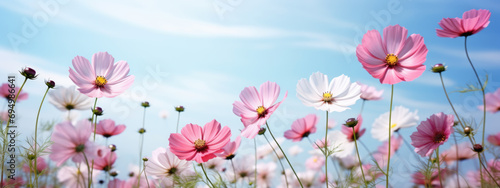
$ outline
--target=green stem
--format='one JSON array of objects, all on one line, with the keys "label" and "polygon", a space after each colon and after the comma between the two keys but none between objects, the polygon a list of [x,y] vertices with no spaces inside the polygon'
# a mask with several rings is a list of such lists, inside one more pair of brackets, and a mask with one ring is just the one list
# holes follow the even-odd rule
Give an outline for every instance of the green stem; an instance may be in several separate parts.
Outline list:
[{"label": "green stem", "polygon": [[[91,122],[94,126],[94,129],[93,142],[95,142],[96,136],[97,117],[98,116],[93,113],[91,120]],[[91,160],[90,177],[89,175],[90,182],[92,182],[93,176],[94,159]],[[93,110],[97,109],[96,108],[96,106],[98,98],[96,98],[94,102],[94,106]],[[89,182],[89,188],[91,184]],[[87,164],[88,166],[88,163]]]},{"label": "green stem", "polygon": [[91,170],[89,164],[88,159],[85,153],[86,152],[82,152],[83,155],[85,160],[88,172],[88,188],[91,188],[92,182],[92,177]]},{"label": "green stem", "polygon": [[230,159],[233,170],[235,184],[235,188],[237,188],[237,180],[236,171],[233,160],[231,159]]},{"label": "green stem", "polygon": [[143,170],[145,177],[146,183],[147,181],[148,188],[150,188],[150,186],[147,176],[145,169],[146,169],[145,160],[143,163]]},{"label": "green stem", "polygon": [[210,184],[212,188],[215,188],[215,186],[210,179],[207,174],[202,163],[200,163],[200,165],[205,176]]},{"label": "green stem", "polygon": [[282,171],[284,175],[285,179],[285,181],[288,188],[289,186],[286,174],[285,172],[284,174],[285,170],[284,166],[280,158],[279,157],[279,156],[274,147],[273,147],[268,139],[265,134],[263,134],[266,140],[271,148],[275,154],[282,168]]},{"label": "green stem", "polygon": [[254,183],[255,183],[254,187],[256,188],[257,184],[257,159],[258,161],[257,154],[257,149],[256,138],[252,139],[254,140],[254,151],[255,157],[254,172],[255,170],[254,175],[255,176],[254,179],[255,177]]},{"label": "green stem", "polygon": [[388,152],[387,169],[385,174],[386,176],[386,188],[390,187],[389,186],[389,175],[391,150],[391,130],[392,126],[391,123],[392,113],[393,97],[394,89],[394,85],[391,85],[391,98],[390,103],[389,120],[389,127],[388,131],[389,135],[388,146]]},{"label": "green stem", "polygon": [[[42,106],[45,98],[50,88],[51,87],[47,87],[47,89],[42,99],[42,101],[39,107],[36,120],[35,127],[34,150],[35,160],[34,158],[35,174],[35,183],[34,181],[35,187],[38,187],[37,162],[37,130],[39,117]],[[31,175],[31,170],[30,173]]]},{"label": "green stem", "polygon": [[[142,155],[144,139],[144,132],[139,134],[141,139],[140,144],[139,161],[139,169],[141,169],[142,161]],[[144,129],[145,125],[146,108],[147,107],[144,107],[143,118],[143,122],[142,129]],[[140,180],[141,172],[139,172],[138,181],[137,185],[140,186]]]},{"label": "green stem", "polygon": [[299,183],[302,188],[304,187],[301,181],[293,167],[286,155],[285,153],[278,142],[277,141],[272,133],[272,131],[271,131],[269,126],[267,122],[266,121],[266,126],[269,131],[270,134],[273,139],[283,154],[288,163],[297,179]]},{"label": "green stem", "polygon": [[358,157],[360,168],[362,175],[365,186],[367,186],[366,183],[366,181],[362,165],[362,162],[360,158],[359,152],[357,144],[357,140],[356,136],[357,137],[354,127],[352,127],[353,133],[354,143],[355,141],[356,152]]},{"label": "green stem", "polygon": [[176,133],[178,133],[179,123],[180,117],[180,113],[182,112],[178,112],[177,124],[176,129]]},{"label": "green stem", "polygon": [[[3,177],[4,172],[5,154],[7,143],[7,139],[4,139],[3,143],[2,152],[3,153],[1,161],[1,175],[0,182],[4,182],[4,175]],[[22,90],[28,78],[26,77],[17,94],[12,104],[12,108],[10,109],[14,110],[15,105],[17,101],[18,97]],[[9,127],[11,120],[12,113],[10,113],[9,116],[6,126],[5,138],[7,138],[8,137]]]},{"label": "green stem", "polygon": [[[457,183],[458,187],[460,187],[459,174],[459,160],[456,160],[456,173]],[[459,156],[458,147],[458,146],[457,140],[455,134],[453,134],[453,138],[456,146],[456,153],[455,153],[457,157]]]},{"label": "green stem", "polygon": [[436,150],[437,163],[438,167],[438,178],[440,182],[440,187],[443,187],[443,185],[441,177],[440,163],[439,156],[439,145],[438,148]]},{"label": "green stem", "polygon": [[328,153],[329,153],[327,148],[328,146],[327,135],[328,137],[328,111],[326,111],[326,118],[325,135],[324,151],[325,159],[325,182],[326,188],[328,188],[328,167]]}]

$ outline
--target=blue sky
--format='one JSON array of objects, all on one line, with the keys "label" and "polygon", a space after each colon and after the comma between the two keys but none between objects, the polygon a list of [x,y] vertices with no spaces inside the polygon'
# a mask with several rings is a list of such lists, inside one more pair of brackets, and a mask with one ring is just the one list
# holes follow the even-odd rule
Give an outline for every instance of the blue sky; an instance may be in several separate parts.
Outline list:
[{"label": "blue sky", "polygon": [[[100,99],[98,103],[106,112],[105,118],[111,118],[128,126],[124,134],[110,140],[119,147],[121,170],[126,172],[126,164],[136,162],[135,146],[140,138],[136,131],[142,124],[140,101],[149,100],[152,106],[147,111],[145,151],[146,155],[158,147],[165,147],[170,133],[175,132],[176,115],[173,106],[184,105],[186,110],[181,117],[181,124],[194,123],[202,125],[214,118],[233,129],[233,139],[242,127],[240,121],[232,112],[232,104],[245,86],[257,86],[268,80],[279,83],[282,90],[281,99],[285,91],[289,91],[288,96],[270,121],[274,133],[281,136],[295,119],[313,112],[321,116],[320,127],[324,124],[324,113],[303,105],[296,96],[295,88],[298,80],[319,71],[332,78],[346,73],[353,81],[359,81],[385,91],[383,100],[366,103],[364,115],[369,134],[371,124],[378,116],[389,110],[390,86],[381,84],[364,70],[355,55],[355,49],[365,31],[373,29],[382,30],[385,26],[398,24],[407,28],[410,32],[422,35],[429,50],[426,63],[428,67],[438,63],[445,63],[449,69],[443,74],[449,91],[457,90],[469,83],[477,83],[465,57],[462,38],[437,38],[435,31],[441,19],[447,17],[461,17],[462,13],[471,9],[489,9],[492,13],[489,27],[469,38],[469,52],[482,78],[488,73],[490,80],[486,92],[494,91],[500,86],[499,69],[500,50],[498,32],[500,28],[499,19],[500,3],[496,1],[482,1],[478,3],[470,1],[414,1],[406,0],[345,2],[341,1],[260,1],[238,0],[232,1],[218,0],[196,1],[192,0],[176,1],[97,1],[47,0],[33,1],[0,1],[0,52],[2,59],[1,76],[15,73],[24,66],[34,67],[40,75],[38,79],[27,84],[24,90],[30,93],[30,100],[19,103],[21,133],[25,136],[31,135],[37,108],[44,91],[43,80],[51,78],[59,85],[73,85],[67,76],[71,61],[77,54],[90,59],[95,52],[107,51],[117,60],[126,60],[130,66],[130,74],[137,76],[134,85],[120,97]],[[420,121],[437,112],[451,113],[440,84],[438,75],[426,70],[421,77],[411,82],[396,84],[395,89],[394,105],[400,105],[419,111]],[[476,107],[481,101],[480,93],[454,94],[450,96],[463,116],[479,119],[481,114]],[[348,111],[341,113],[333,113],[329,116],[339,122],[357,115],[361,106],[360,100]],[[47,102],[42,111],[42,121],[62,119],[56,109]],[[495,133],[500,131],[492,122],[500,120],[499,114],[488,114],[487,132]],[[164,121],[157,114],[166,109],[171,115]],[[380,144],[368,135],[363,138],[374,147]],[[408,141],[410,135],[416,128],[401,131]],[[323,134],[320,128],[314,139],[320,138]],[[243,139],[243,144],[251,147],[251,141]],[[241,153],[251,153],[252,149],[242,149]],[[88,117],[87,112],[82,112],[80,118]],[[309,147],[307,143],[300,143],[303,148]],[[293,145],[287,141],[286,146]]]}]

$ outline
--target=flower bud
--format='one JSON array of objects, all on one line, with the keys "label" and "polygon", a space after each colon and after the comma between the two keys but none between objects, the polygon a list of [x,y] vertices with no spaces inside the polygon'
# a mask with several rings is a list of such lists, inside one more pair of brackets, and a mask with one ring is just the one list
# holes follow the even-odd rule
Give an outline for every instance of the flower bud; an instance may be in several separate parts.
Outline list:
[{"label": "flower bud", "polygon": [[28,158],[29,160],[33,160],[36,159],[36,155],[34,154],[28,154]]},{"label": "flower bud", "polygon": [[96,107],[96,108],[92,110],[93,114],[97,116],[99,116],[103,115],[103,111],[101,107]]},{"label": "flower bud", "polygon": [[144,101],[146,102],[142,102],[141,105],[142,106],[145,108],[150,107],[150,105],[148,101]]},{"label": "flower bud", "polygon": [[467,126],[464,128],[464,132],[465,136],[469,136],[472,132],[473,130],[474,129],[469,126]]},{"label": "flower bud", "polygon": [[111,144],[107,147],[110,148],[112,152],[116,151],[117,147],[116,149],[116,145],[112,144]]},{"label": "flower bud", "polygon": [[357,125],[358,121],[354,118],[349,118],[345,123],[344,125],[348,127],[353,127]]},{"label": "flower bud", "polygon": [[442,64],[436,64],[432,67],[431,71],[435,73],[440,73],[445,71],[447,67]]},{"label": "flower bud", "polygon": [[478,152],[476,153],[480,153],[484,150],[483,149],[482,145],[478,144],[475,144],[473,147],[473,151]]},{"label": "flower bud", "polygon": [[46,81],[45,83],[48,87],[49,88],[54,88],[55,86],[55,82],[52,80],[48,80],[50,81]]},{"label": "flower bud", "polygon": [[182,106],[177,106],[176,105],[175,110],[179,112],[182,112],[186,109]]},{"label": "flower bud", "polygon": [[148,158],[144,157],[142,160],[145,162],[149,161],[148,160]]},{"label": "flower bud", "polygon": [[22,75],[29,79],[34,79],[39,75],[36,75],[36,71],[34,69],[27,67],[25,68],[21,71],[20,70],[21,75]]},{"label": "flower bud", "polygon": [[145,133],[147,131],[143,128],[140,128],[138,132],[141,134]]},{"label": "flower bud", "polygon": [[262,135],[266,132],[266,128],[262,127],[259,129],[258,135]]},{"label": "flower bud", "polygon": [[113,172],[109,172],[110,176],[115,177],[119,174],[118,173],[117,171],[111,171]]}]

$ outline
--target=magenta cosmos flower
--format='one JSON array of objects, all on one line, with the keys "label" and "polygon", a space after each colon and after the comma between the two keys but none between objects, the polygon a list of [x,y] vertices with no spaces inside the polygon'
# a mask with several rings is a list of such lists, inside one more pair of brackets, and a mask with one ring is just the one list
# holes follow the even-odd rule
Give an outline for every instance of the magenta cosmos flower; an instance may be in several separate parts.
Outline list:
[{"label": "magenta cosmos flower", "polygon": [[236,150],[239,148],[241,141],[241,137],[239,136],[234,140],[236,141],[229,142],[222,148],[223,152],[221,153],[217,153],[215,154],[216,156],[224,158],[229,160],[230,159],[234,158]]},{"label": "magenta cosmos flower", "polygon": [[298,119],[293,122],[291,126],[291,130],[289,130],[285,131],[284,136],[285,138],[293,140],[295,142],[301,141],[303,137],[307,137],[311,134],[316,132],[317,116],[314,114],[310,114],[302,118]]},{"label": "magenta cosmos flower", "polygon": [[233,104],[233,113],[241,118],[241,120],[245,127],[241,132],[241,136],[252,139],[257,135],[261,125],[264,125],[271,115],[279,106],[287,96],[287,91],[282,101],[274,104],[276,101],[280,93],[280,87],[274,82],[267,81],[260,86],[260,94],[254,86],[247,87],[243,89],[239,96],[242,101],[235,101]]},{"label": "magenta cosmos flower", "polygon": [[108,138],[112,136],[117,135],[121,133],[126,129],[125,125],[115,125],[115,123],[113,120],[109,119],[103,119],[105,120],[100,120],[99,122],[96,126],[96,131],[95,129],[96,134],[98,134]]},{"label": "magenta cosmos flower", "polygon": [[85,162],[84,155],[85,154],[88,160],[90,160],[94,158],[96,154],[96,147],[93,142],[89,140],[91,133],[91,123],[87,120],[81,120],[74,126],[68,121],[57,124],[54,129],[53,133],[51,137],[52,144],[51,149],[50,159],[57,162],[58,167],[70,158],[71,158],[74,163]]},{"label": "magenta cosmos flower", "polygon": [[426,121],[422,121],[420,125],[417,127],[417,131],[410,136],[412,141],[411,143],[415,148],[415,152],[419,154],[423,157],[431,155],[433,151],[441,145],[448,140],[449,135],[453,132],[454,119],[454,115],[447,115],[441,112],[436,114],[431,115]]},{"label": "magenta cosmos flower", "polygon": [[[10,88],[8,83],[5,83],[0,86],[0,96],[1,96],[6,99],[10,99],[14,100],[16,95],[18,94],[20,87]],[[18,97],[17,101],[27,100],[26,99],[28,98],[28,94],[24,92],[21,92]],[[16,90],[15,91],[15,93],[10,93],[12,92],[8,91],[12,89]],[[12,94],[14,94],[14,96],[12,97],[8,96]]]},{"label": "magenta cosmos flower", "polygon": [[494,145],[496,146],[500,146],[500,132],[494,135],[489,135],[487,138],[488,142],[489,142]]},{"label": "magenta cosmos flower", "polygon": [[170,151],[176,155],[179,159],[184,160],[190,161],[194,160],[199,163],[205,162],[217,156],[214,154],[223,152],[222,148],[230,141],[231,133],[229,127],[225,126],[225,127],[221,129],[221,124],[214,119],[210,122],[206,124],[203,128],[195,124],[188,124],[182,128],[181,133],[171,133],[169,140]]},{"label": "magenta cosmos flower", "polygon": [[92,64],[85,58],[81,56],[76,56],[72,62],[75,70],[69,68],[70,78],[79,88],[77,89],[82,93],[92,98],[97,98],[106,97],[110,98],[115,97],[122,93],[132,85],[134,80],[134,75],[127,75],[129,72],[129,67],[126,61],[119,61],[115,64],[112,56],[106,52],[98,52],[92,56]]},{"label": "magenta cosmos flower", "polygon": [[481,9],[477,10],[473,9],[468,11],[464,12],[462,18],[444,18],[438,23],[443,29],[436,29],[437,36],[442,37],[447,37],[454,38],[462,36],[466,37],[474,34],[480,31],[488,26],[490,22],[489,19],[491,14],[490,11]]},{"label": "magenta cosmos flower", "polygon": [[[488,111],[492,113],[496,113],[496,112],[500,111],[500,88],[498,88],[495,92],[489,93],[488,92],[485,96],[486,103],[487,101],[486,107],[486,111]],[[477,107],[481,110],[485,109],[484,108],[484,107],[485,106],[481,105]]]},{"label": "magenta cosmos flower", "polygon": [[418,34],[412,34],[407,39],[407,29],[398,25],[385,27],[383,33],[383,40],[377,30],[369,30],[363,37],[362,44],[358,45],[356,49],[356,55],[363,66],[374,78],[379,79],[382,84],[395,84],[404,81],[411,81],[420,76],[426,69],[424,64],[428,50],[424,42],[423,37]]}]

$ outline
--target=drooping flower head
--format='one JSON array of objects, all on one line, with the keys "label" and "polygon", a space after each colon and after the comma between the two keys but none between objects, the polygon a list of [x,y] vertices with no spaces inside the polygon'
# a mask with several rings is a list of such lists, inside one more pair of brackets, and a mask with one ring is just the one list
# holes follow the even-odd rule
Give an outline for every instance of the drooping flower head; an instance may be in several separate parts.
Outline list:
[{"label": "drooping flower head", "polygon": [[114,58],[106,52],[98,52],[93,55],[92,60],[92,64],[85,58],[81,56],[77,56],[73,59],[72,63],[75,70],[69,68],[70,78],[79,88],[77,89],[82,93],[92,98],[98,98],[105,97],[112,98],[117,96],[122,93],[132,85],[134,80],[134,75],[128,75],[129,71],[129,67],[126,61],[119,61],[114,64]]},{"label": "drooping flower head", "polygon": [[370,75],[377,79],[379,79],[382,84],[395,84],[404,81],[412,81],[421,75],[426,70],[424,63],[428,52],[422,36],[418,34],[412,34],[407,39],[407,29],[398,25],[395,25],[384,28],[383,33],[383,39],[378,31],[374,30],[369,31],[363,36],[362,43],[356,47],[356,54],[359,60]]},{"label": "drooping flower head", "polygon": [[158,148],[152,152],[152,156],[146,164],[147,168],[146,169],[147,174],[159,179],[164,178],[169,178],[173,180],[175,176],[180,177],[184,175],[193,174],[192,167],[192,163],[185,160],[181,160],[175,155],[167,148],[164,148],[160,147],[162,148]]},{"label": "drooping flower head", "polygon": [[[500,111],[500,88],[499,88],[494,92],[485,94],[486,106],[486,111],[488,111],[492,113],[496,113],[496,112]],[[481,105],[477,107],[481,110],[484,110],[484,106],[482,105]]]},{"label": "drooping flower head", "polygon": [[[0,96],[6,99],[10,99],[14,100],[16,95],[19,93],[19,87],[10,88],[8,83],[5,83],[0,86]],[[26,100],[28,97],[28,93],[24,92],[21,92],[18,97],[17,102],[24,100]],[[12,93],[9,91],[11,90],[14,89],[15,91],[16,92]]]},{"label": "drooping flower head", "polygon": [[65,87],[61,86],[59,87],[58,87],[54,90],[49,92],[49,97],[50,95],[49,102],[52,104],[58,109],[62,111],[67,111],[75,109],[76,110],[86,110],[90,109],[92,104],[92,100],[88,97],[87,96],[82,94],[76,90],[75,86]]},{"label": "drooping flower head", "polygon": [[193,160],[199,163],[205,162],[212,158],[216,157],[215,153],[220,153],[224,150],[221,149],[230,141],[231,133],[229,127],[225,126],[225,127],[221,129],[221,124],[214,119],[206,124],[203,128],[198,125],[194,124],[188,124],[182,128],[181,133],[174,133],[170,134],[169,142],[170,150],[173,153],[180,159],[183,160],[192,161]]},{"label": "drooping flower head", "polygon": [[223,152],[221,153],[216,153],[215,155],[219,157],[221,157],[228,160],[234,158],[236,150],[239,148],[241,141],[241,137],[239,136],[234,140],[236,141],[229,142],[223,147],[222,148]]},{"label": "drooping flower head", "polygon": [[360,86],[355,83],[351,83],[349,77],[344,75],[339,76],[332,79],[330,83],[328,80],[328,76],[318,72],[311,75],[309,80],[303,79],[299,80],[297,87],[297,97],[302,101],[304,105],[309,106],[315,107],[316,109],[331,112],[335,111],[337,112],[341,112],[347,109],[351,109],[348,107],[352,105],[360,98],[361,93]]},{"label": "drooping flower head", "polygon": [[300,118],[294,121],[291,126],[291,130],[289,130],[285,131],[284,136],[284,137],[288,139],[292,139],[295,142],[301,141],[303,137],[307,137],[311,134],[316,132],[317,116],[314,114],[310,114],[302,118]]},{"label": "drooping flower head", "polygon": [[58,167],[59,166],[69,159],[71,158],[73,162],[77,163],[81,162],[85,162],[83,152],[89,161],[94,158],[97,152],[94,143],[89,140],[91,133],[91,123],[87,120],[81,120],[77,122],[76,126],[74,126],[68,121],[57,124],[55,127],[51,137],[52,144],[51,149],[50,159],[57,162]]},{"label": "drooping flower head", "polygon": [[420,125],[417,127],[417,131],[410,136],[412,141],[411,143],[415,148],[415,152],[419,154],[423,157],[431,155],[433,151],[441,145],[448,140],[449,135],[453,132],[454,119],[454,115],[447,115],[441,112],[436,114],[431,115],[426,121],[422,121]]},{"label": "drooping flower head", "polygon": [[109,119],[103,119],[105,120],[100,120],[98,124],[96,126],[96,131],[95,129],[96,134],[102,135],[103,136],[107,138],[117,135],[121,133],[125,130],[126,126],[124,125],[115,125],[115,123],[113,120]]},{"label": "drooping flower head", "polygon": [[[402,106],[397,106],[392,110],[391,123],[391,134],[399,129],[414,126],[418,124],[419,116],[417,115],[418,111],[410,112],[410,110]],[[389,132],[388,134],[389,128],[388,126],[389,122],[389,112],[386,112],[378,117],[375,121],[372,126],[371,133],[374,138],[381,141],[387,140],[389,137]]]},{"label": "drooping flower head", "polygon": [[267,81],[260,86],[260,94],[254,86],[247,87],[243,89],[239,96],[242,101],[235,101],[233,104],[233,113],[241,118],[241,120],[245,127],[241,132],[241,136],[248,138],[253,138],[257,135],[261,125],[264,125],[271,115],[279,106],[287,96],[287,91],[283,99],[283,100],[275,104],[276,101],[280,93],[280,87],[274,82]]},{"label": "drooping flower head", "polygon": [[361,94],[360,98],[364,100],[379,100],[383,98],[381,97],[384,92],[384,90],[381,90],[377,91],[375,87],[366,85],[359,82],[356,83],[361,86]]},{"label": "drooping flower head", "polygon": [[473,9],[468,11],[464,12],[462,18],[443,18],[439,23],[442,29],[436,29],[437,36],[442,37],[447,37],[454,38],[462,36],[466,37],[474,34],[480,31],[488,26],[490,22],[489,19],[491,15],[490,11],[482,9],[477,10]]}]

